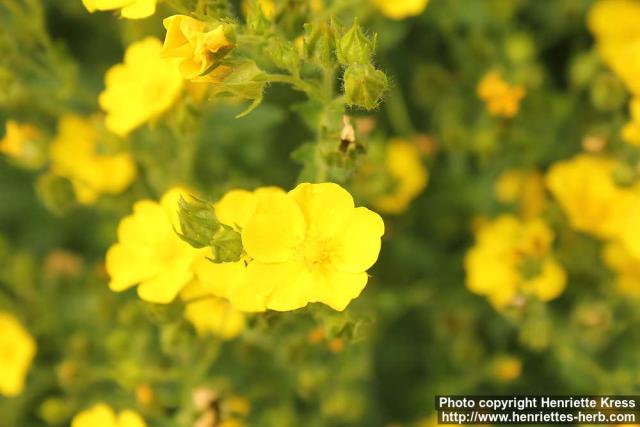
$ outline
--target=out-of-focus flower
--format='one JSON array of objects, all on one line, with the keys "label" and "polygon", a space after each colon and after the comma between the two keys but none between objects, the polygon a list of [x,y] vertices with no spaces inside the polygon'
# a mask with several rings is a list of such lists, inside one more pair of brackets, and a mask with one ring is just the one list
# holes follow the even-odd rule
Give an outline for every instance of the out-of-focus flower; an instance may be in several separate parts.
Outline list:
[{"label": "out-of-focus flower", "polygon": [[106,256],[106,268],[111,280],[108,286],[114,291],[119,292],[139,284],[137,291],[142,300],[157,303],[170,303],[184,287],[194,278],[192,267],[196,259],[203,256],[202,250],[196,250],[180,239],[174,230],[181,230],[177,214],[179,195],[187,196],[183,190],[175,188],[165,193],[160,202],[149,200],[138,201],[134,205],[132,214],[122,219],[118,227],[118,242],[109,249]]},{"label": "out-of-focus flower", "polygon": [[640,259],[633,256],[626,250],[624,246],[618,242],[611,242],[606,245],[603,251],[603,258],[607,266],[613,270],[617,275],[616,283],[618,291],[623,294],[636,297],[640,297]]},{"label": "out-of-focus flower", "polygon": [[373,2],[378,9],[386,16],[392,19],[397,20],[405,19],[405,18],[419,15],[424,11],[428,4],[429,0],[373,0]]},{"label": "out-of-focus flower", "polygon": [[226,300],[212,295],[196,280],[183,288],[180,295],[186,305],[184,314],[186,319],[194,326],[199,334],[203,335],[210,333],[221,337],[225,339],[230,339],[239,335],[245,327],[245,321],[244,314],[236,309]]},{"label": "out-of-focus flower", "polygon": [[393,214],[399,214],[405,211],[408,207],[412,200],[422,192],[426,186],[428,181],[428,173],[426,168],[422,162],[419,147],[412,143],[402,139],[396,138],[391,140],[386,147],[385,162],[385,168],[392,180],[392,187],[389,193],[381,196],[372,201],[373,206],[378,210],[384,213]]},{"label": "out-of-focus flower", "polygon": [[508,382],[515,380],[521,375],[522,369],[522,362],[516,357],[507,355],[503,355],[494,359],[492,366],[493,376],[497,381]]},{"label": "out-of-focus flower", "polygon": [[83,4],[89,12],[115,10],[119,9],[122,17],[130,19],[138,19],[147,17],[152,15],[155,13],[157,2],[159,0],[82,0]]},{"label": "out-of-focus flower", "polygon": [[481,227],[477,233],[475,245],[467,252],[464,263],[467,276],[467,287],[474,293],[487,296],[495,307],[500,308],[510,305],[519,295],[531,296],[543,301],[549,301],[559,296],[565,288],[566,274],[563,268],[551,255],[551,244],[554,236],[552,232],[541,219],[521,220],[511,215],[503,215]]},{"label": "out-of-focus flower", "polygon": [[39,146],[38,142],[41,138],[41,133],[35,126],[28,124],[24,124],[9,120],[6,124],[6,130],[5,135],[0,142],[0,152],[8,156],[19,165],[36,170],[44,164],[45,160],[44,152]]},{"label": "out-of-focus flower", "polygon": [[[257,3],[265,17],[271,19],[274,17],[277,10],[276,5],[273,0],[258,0]],[[244,15],[247,16],[250,10],[251,4],[253,0],[244,0],[242,3],[242,10]],[[312,2],[312,6],[313,8],[313,3],[317,3],[317,0]]]},{"label": "out-of-focus flower", "polygon": [[76,277],[81,273],[84,268],[84,263],[82,258],[78,255],[72,252],[60,249],[49,252],[43,262],[43,272],[46,277],[61,277],[65,276],[70,277]]},{"label": "out-of-focus flower", "polygon": [[200,410],[204,411],[193,427],[246,427],[244,420],[251,410],[250,402],[242,396],[238,395],[219,396],[215,390],[204,388],[199,388],[193,391],[193,395],[194,405]]},{"label": "out-of-focus flower", "polygon": [[126,50],[123,63],[115,65],[108,70],[105,76],[106,89],[100,94],[99,102],[102,109],[106,111],[107,115],[105,122],[107,129],[120,136],[125,136],[133,130],[148,121],[154,119],[166,111],[173,105],[180,93],[183,86],[183,78],[170,60],[159,57],[162,47],[160,41],[152,36],[132,44]]},{"label": "out-of-focus flower", "polygon": [[545,193],[544,178],[540,172],[533,170],[512,169],[501,174],[496,183],[495,190],[496,197],[500,202],[507,203],[517,203],[520,209],[519,211],[521,216],[526,219],[538,217],[543,212],[545,205]]},{"label": "out-of-focus flower", "polygon": [[98,152],[97,147],[98,133],[94,119],[71,115],[66,115],[61,118],[58,125],[58,132],[50,147],[51,169],[55,174],[69,179],[73,185],[78,200],[82,203],[89,204],[95,201],[100,194],[118,194],[125,190],[136,177],[136,168],[133,158],[129,153],[103,154]]},{"label": "out-of-focus flower", "polygon": [[640,18],[640,2],[633,0],[601,0],[596,2],[589,12],[588,17],[588,26],[595,37],[599,54],[603,59],[634,94],[640,95],[640,27],[637,23]]},{"label": "out-of-focus flower", "polygon": [[616,164],[614,160],[586,154],[580,154],[569,160],[558,162],[551,167],[546,176],[546,182],[547,186],[562,208],[567,216],[570,224],[576,230],[592,234],[602,238],[609,238],[615,235],[620,228],[622,215],[630,201],[629,194],[617,186],[613,177],[613,172]]},{"label": "out-of-focus flower", "polygon": [[113,410],[112,408],[105,404],[99,403],[88,409],[80,412],[72,418],[71,427],[146,427],[146,423],[138,413],[132,410],[124,410],[117,414]]},{"label": "out-of-focus flower", "polygon": [[29,333],[12,314],[5,312],[0,312],[0,394],[10,397],[18,395],[23,391],[26,376],[36,352],[36,342]]},{"label": "out-of-focus flower", "polygon": [[631,121],[623,127],[621,135],[623,140],[629,144],[637,146],[640,146],[640,96],[636,97],[630,102],[629,107]]},{"label": "out-of-focus flower", "polygon": [[486,74],[480,82],[477,89],[477,94],[486,104],[487,108],[491,115],[505,117],[514,117],[519,111],[520,102],[526,94],[525,88],[518,85],[512,85],[505,81],[499,71],[493,71]]},{"label": "out-of-focus flower", "polygon": [[321,302],[340,312],[359,295],[367,283],[368,277],[366,272],[377,260],[385,225],[379,215],[363,207],[355,208],[352,196],[339,185],[331,183],[312,184],[302,183],[287,194],[270,194],[259,201],[255,211],[242,230],[243,247],[252,259],[247,268],[248,281],[254,292],[262,298],[267,308],[280,311],[292,310],[306,306],[310,302]]},{"label": "out-of-focus flower", "polygon": [[221,23],[214,25],[183,15],[175,15],[164,19],[163,24],[167,32],[161,54],[165,58],[180,58],[179,67],[180,72],[185,79],[196,79],[205,80],[212,79],[217,82],[229,71],[228,67],[224,67],[220,70],[214,70],[219,63],[234,47],[234,43],[228,39],[233,35],[231,26]]},{"label": "out-of-focus flower", "polygon": [[[196,275],[205,288],[214,295],[229,300],[236,309],[249,312],[262,311],[266,309],[263,298],[257,294],[246,283],[246,266],[250,259],[246,254],[242,259],[236,262],[213,263],[205,259],[200,260],[195,267]],[[255,211],[259,201],[270,194],[285,194],[282,189],[275,187],[261,187],[252,192],[238,189],[228,191],[214,206],[215,215],[220,222],[233,228],[238,231],[242,230],[251,216]]]}]

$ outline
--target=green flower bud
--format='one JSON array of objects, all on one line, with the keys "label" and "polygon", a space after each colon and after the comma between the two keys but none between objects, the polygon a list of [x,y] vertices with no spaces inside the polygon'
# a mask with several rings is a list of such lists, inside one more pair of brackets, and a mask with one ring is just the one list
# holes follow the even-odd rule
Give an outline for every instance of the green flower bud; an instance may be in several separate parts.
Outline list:
[{"label": "green flower bud", "polygon": [[259,35],[263,35],[267,33],[271,27],[271,22],[264,13],[262,9],[257,1],[251,1],[248,5],[246,12],[246,20],[247,26],[252,34]]},{"label": "green flower bud", "polygon": [[354,19],[353,25],[349,31],[346,32],[338,42],[336,51],[338,60],[342,65],[347,65],[355,63],[366,64],[370,63],[372,53],[375,48],[375,35],[373,42],[366,37],[358,23],[357,19]]},{"label": "green flower bud", "polygon": [[240,233],[229,226],[221,224],[221,227],[214,237],[211,244],[214,257],[212,261],[216,263],[233,262],[240,260],[243,251],[243,247]]},{"label": "green flower bud", "polygon": [[369,110],[376,108],[388,87],[388,80],[384,72],[376,69],[370,64],[350,64],[344,74],[344,87],[346,102],[353,105]]},{"label": "green flower bud", "polygon": [[304,39],[305,53],[306,57],[312,62],[323,67],[330,68],[334,68],[336,61],[335,54],[336,46],[337,32],[334,24],[332,21],[328,23],[314,24],[305,24],[305,35]]},{"label": "green flower bud", "polygon": [[181,196],[178,205],[178,210],[181,229],[183,233],[178,233],[181,239],[188,243],[195,248],[202,248],[210,245],[214,235],[220,228],[220,224],[217,220],[214,213],[213,207],[209,202],[194,198],[189,202]]},{"label": "green flower bud", "polygon": [[39,417],[49,425],[57,425],[61,424],[70,417],[73,413],[74,408],[70,401],[58,397],[47,398],[39,407],[38,412]]},{"label": "green flower bud", "polygon": [[298,52],[293,44],[293,43],[287,41],[279,38],[272,38],[269,42],[267,49],[267,52],[274,63],[278,68],[286,70],[296,75],[300,65],[300,60]]},{"label": "green flower bud", "polygon": [[40,176],[36,183],[36,192],[43,203],[49,210],[58,215],[62,215],[71,209],[76,203],[76,199],[73,187],[70,181],[52,173],[47,173]]}]

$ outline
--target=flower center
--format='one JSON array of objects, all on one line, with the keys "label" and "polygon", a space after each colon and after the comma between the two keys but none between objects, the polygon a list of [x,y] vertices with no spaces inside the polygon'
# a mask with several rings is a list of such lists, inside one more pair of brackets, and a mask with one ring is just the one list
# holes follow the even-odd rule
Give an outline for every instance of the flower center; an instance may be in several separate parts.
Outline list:
[{"label": "flower center", "polygon": [[329,263],[332,255],[332,250],[328,240],[324,239],[306,239],[302,246],[302,254],[309,267],[325,265]]}]

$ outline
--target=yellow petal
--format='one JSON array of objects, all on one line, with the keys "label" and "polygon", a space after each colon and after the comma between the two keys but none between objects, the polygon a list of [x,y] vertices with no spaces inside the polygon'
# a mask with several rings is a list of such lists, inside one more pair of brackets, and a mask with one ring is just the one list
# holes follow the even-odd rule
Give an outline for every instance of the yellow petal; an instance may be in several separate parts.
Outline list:
[{"label": "yellow petal", "polygon": [[294,255],[296,249],[304,237],[305,223],[301,210],[292,198],[284,194],[271,194],[260,200],[255,212],[247,222],[242,231],[242,240],[244,248],[251,257],[262,262],[279,262],[286,261]]},{"label": "yellow petal", "polygon": [[344,224],[354,208],[354,202],[352,196],[344,189],[338,185],[333,183],[324,183],[316,184],[302,183],[289,193],[298,204],[304,215],[307,226],[307,235],[312,237],[323,238],[331,237],[341,231]]},{"label": "yellow petal", "polygon": [[317,269],[313,271],[313,290],[310,302],[321,302],[328,305],[332,308],[339,311],[344,310],[350,301],[358,297],[366,285],[368,278],[367,274],[363,272],[355,273],[344,272],[328,268],[330,269]]},{"label": "yellow petal", "polygon": [[109,288],[116,292],[123,291],[143,281],[154,277],[158,272],[158,264],[153,258],[140,253],[121,244],[116,244],[109,249],[106,256],[106,269],[110,277]]},{"label": "yellow petal", "polygon": [[285,311],[294,310],[306,306],[309,301],[309,296],[312,289],[312,277],[310,272],[302,262],[294,261],[288,261],[280,263],[267,264],[256,261],[252,261],[247,268],[247,278],[249,285],[256,293],[265,299],[265,306],[270,309],[280,311]]},{"label": "yellow petal", "polygon": [[172,265],[168,265],[161,269],[156,276],[141,283],[137,288],[138,296],[142,299],[149,302],[161,304],[169,303],[174,300],[182,288],[186,285],[193,279],[193,275],[189,268],[192,261],[188,258],[178,259]]},{"label": "yellow petal", "polygon": [[[146,424],[142,418],[137,412],[130,410],[125,410],[120,413],[118,419],[118,423],[117,427],[146,427]],[[100,425],[95,427],[101,427]]]},{"label": "yellow petal", "polygon": [[332,262],[335,267],[340,270],[353,273],[363,272],[370,268],[377,260],[381,245],[381,237],[384,233],[384,224],[382,218],[376,213],[364,207],[354,208],[345,223],[342,231],[336,236],[334,252],[332,258]]},{"label": "yellow petal", "polygon": [[253,193],[245,190],[229,190],[215,205],[215,213],[218,220],[224,224],[238,228],[242,228],[250,216],[255,210],[257,203],[256,199]]},{"label": "yellow petal", "polygon": [[73,419],[71,423],[71,427],[95,427],[99,426],[112,427],[116,427],[116,418],[113,410],[105,404],[97,404],[92,407],[77,414]]},{"label": "yellow petal", "polygon": [[131,4],[127,6],[122,8],[121,14],[124,18],[133,19],[139,19],[149,17],[155,13],[157,0],[134,0]]}]

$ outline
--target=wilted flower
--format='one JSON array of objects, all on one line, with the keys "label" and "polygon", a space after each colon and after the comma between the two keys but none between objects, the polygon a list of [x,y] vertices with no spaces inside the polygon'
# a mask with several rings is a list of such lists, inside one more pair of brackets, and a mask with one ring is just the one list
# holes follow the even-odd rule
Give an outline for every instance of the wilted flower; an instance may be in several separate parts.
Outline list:
[{"label": "wilted flower", "polygon": [[6,130],[5,135],[0,142],[0,152],[8,156],[13,160],[24,167],[36,169],[44,164],[44,158],[43,151],[38,145],[38,140],[42,138],[40,132],[34,125],[18,123],[10,119],[6,124]]},{"label": "wilted flower", "polygon": [[138,294],[142,300],[158,303],[170,303],[194,277],[192,267],[198,256],[203,256],[202,252],[193,248],[179,238],[175,230],[181,230],[177,215],[177,208],[180,195],[187,196],[184,191],[174,188],[166,192],[159,203],[151,200],[143,200],[135,203],[132,214],[121,220],[118,229],[118,242],[109,249],[106,256],[106,269],[111,279],[108,287],[115,291],[122,291],[139,284]]},{"label": "wilted flower", "polygon": [[115,10],[120,9],[121,15],[122,17],[130,19],[138,19],[147,17],[153,15],[155,12],[158,0],[82,0],[83,4],[89,12]]},{"label": "wilted flower", "polygon": [[131,155],[127,152],[104,154],[98,152],[97,145],[99,134],[96,126],[95,119],[71,115],[66,115],[59,120],[58,132],[50,147],[51,169],[56,175],[63,176],[71,181],[78,200],[82,203],[88,204],[94,202],[100,194],[117,194],[123,192],[136,177],[136,165]]},{"label": "wilted flower", "polygon": [[106,111],[107,115],[105,122],[107,129],[120,136],[125,136],[133,130],[148,121],[157,117],[169,109],[175,102],[183,86],[183,79],[172,62],[159,56],[162,48],[159,40],[152,37],[131,44],[126,50],[123,63],[115,65],[108,70],[105,77],[106,88],[100,95],[99,100],[100,106]]},{"label": "wilted flower", "polygon": [[11,397],[18,395],[23,391],[26,375],[34,357],[36,352],[36,343],[29,333],[12,314],[5,312],[0,312],[0,394]]},{"label": "wilted flower", "polygon": [[499,72],[494,71],[485,75],[479,84],[477,90],[478,95],[486,104],[491,115],[506,117],[513,117],[518,113],[520,101],[526,94],[524,87],[516,85],[511,85],[504,80]]},{"label": "wilted flower", "polygon": [[146,427],[146,423],[138,413],[132,410],[125,410],[117,414],[107,404],[99,403],[88,409],[81,412],[74,416],[71,423],[71,427]]},{"label": "wilted flower", "polygon": [[280,311],[292,310],[306,306],[310,302],[322,302],[341,312],[364,288],[368,279],[366,271],[376,262],[380,248],[380,239],[384,232],[384,224],[379,215],[363,207],[355,208],[353,199],[347,191],[333,183],[312,184],[302,183],[287,194],[271,194],[258,201],[255,213],[250,217],[242,231],[242,239],[245,250],[252,259],[247,268],[248,281],[254,290],[264,301],[265,307]]},{"label": "wilted flower", "polygon": [[430,0],[373,0],[374,3],[384,15],[392,19],[398,20],[413,16],[420,15],[425,9],[429,1]]},{"label": "wilted flower", "polygon": [[[180,72],[185,79],[197,79],[206,80],[211,77],[216,81],[220,81],[221,71],[214,72],[215,68],[219,63],[234,47],[234,43],[228,39],[232,33],[232,27],[221,23],[214,25],[183,15],[175,15],[164,19],[163,24],[167,32],[161,54],[165,58],[180,58],[179,67]],[[228,67],[223,67],[224,72],[228,72]],[[207,75],[213,72],[212,76]]]},{"label": "wilted flower", "polygon": [[551,245],[553,238],[553,233],[541,219],[535,219],[523,221],[512,215],[502,215],[491,222],[480,227],[476,235],[475,245],[467,252],[464,263],[467,276],[467,286],[471,292],[487,296],[493,305],[499,308],[507,306],[515,300],[518,295],[530,296],[543,301],[549,301],[559,296],[565,288],[566,274],[563,268],[551,255]]}]

